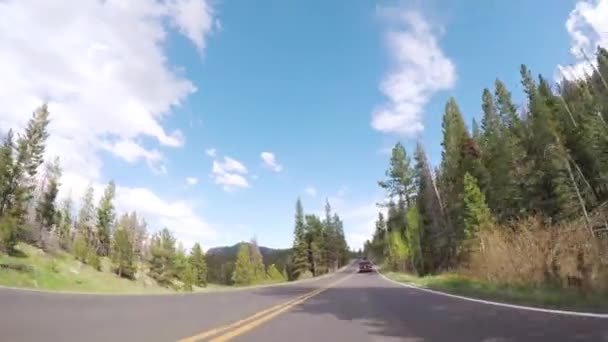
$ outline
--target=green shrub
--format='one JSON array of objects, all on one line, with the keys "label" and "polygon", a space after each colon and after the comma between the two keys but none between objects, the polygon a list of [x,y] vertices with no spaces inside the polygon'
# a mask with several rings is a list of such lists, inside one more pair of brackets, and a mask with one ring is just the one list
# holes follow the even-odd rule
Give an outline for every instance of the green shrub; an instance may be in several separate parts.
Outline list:
[{"label": "green shrub", "polygon": [[87,242],[83,235],[78,235],[75,239],[72,247],[73,253],[76,259],[84,263],[86,263],[88,254],[89,252]]},{"label": "green shrub", "polygon": [[54,273],[58,273],[59,271],[59,266],[56,260],[54,259],[50,259],[47,265],[47,266],[50,271]]},{"label": "green shrub", "polygon": [[18,240],[18,232],[17,225],[14,219],[8,215],[1,218],[0,221],[0,252],[5,252],[9,253],[13,251],[16,244]]},{"label": "green shrub", "polygon": [[90,250],[89,249],[89,254],[88,252],[86,263],[88,264],[98,271],[101,271],[101,262],[100,258],[94,251]]}]

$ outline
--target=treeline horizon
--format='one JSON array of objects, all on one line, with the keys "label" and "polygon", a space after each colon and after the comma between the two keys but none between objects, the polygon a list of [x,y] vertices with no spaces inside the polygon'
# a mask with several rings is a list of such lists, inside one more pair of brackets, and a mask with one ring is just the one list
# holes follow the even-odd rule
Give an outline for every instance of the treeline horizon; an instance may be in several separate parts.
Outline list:
[{"label": "treeline horizon", "polygon": [[[65,252],[72,254],[75,259],[101,272],[102,266],[101,258],[108,258],[111,263],[111,271],[120,277],[133,280],[143,275],[151,277],[160,285],[178,290],[192,290],[193,286],[204,287],[210,282],[228,285],[247,285],[298,279],[302,276],[315,276],[331,271],[343,265],[349,254],[344,235],[342,223],[337,213],[332,213],[328,202],[326,208],[328,217],[323,221],[314,215],[301,215],[298,235],[303,239],[298,245],[298,258],[292,258],[293,249],[274,250],[263,257],[255,238],[245,243],[237,243],[238,250],[224,256],[206,255],[197,241],[188,252],[167,227],[150,233],[144,217],[135,212],[118,214],[114,204],[117,189],[114,182],[110,181],[103,191],[98,203],[94,203],[95,193],[90,183],[81,199],[79,208],[74,208],[72,197],[58,198],[62,173],[59,157],[45,162],[45,154],[50,116],[47,105],[44,104],[35,110],[22,133],[16,134],[11,128],[3,137],[0,149],[0,253],[18,254],[17,244],[21,242],[35,246],[50,254]],[[307,252],[306,259],[311,261],[307,273],[299,266],[308,264],[293,264],[293,260],[300,261],[301,251]]]},{"label": "treeline horizon", "polygon": [[466,125],[455,98],[450,98],[446,103],[442,121],[441,162],[434,171],[420,142],[410,155],[399,142],[392,150],[386,178],[378,183],[390,200],[383,204],[388,214],[379,213],[374,234],[365,244],[364,251],[393,270],[411,272],[421,275],[449,272],[458,272],[500,283],[546,285],[567,287],[573,284],[586,289],[605,290],[608,286],[608,262],[606,258],[606,235],[608,228],[608,51],[600,46],[595,57],[595,64],[588,62],[594,72],[581,79],[564,79],[554,87],[540,74],[536,79],[525,65],[521,65],[520,74],[526,100],[524,107],[518,111],[507,88],[498,78],[492,90],[485,88],[481,94],[481,108],[483,112],[480,125],[474,119],[470,128]]}]

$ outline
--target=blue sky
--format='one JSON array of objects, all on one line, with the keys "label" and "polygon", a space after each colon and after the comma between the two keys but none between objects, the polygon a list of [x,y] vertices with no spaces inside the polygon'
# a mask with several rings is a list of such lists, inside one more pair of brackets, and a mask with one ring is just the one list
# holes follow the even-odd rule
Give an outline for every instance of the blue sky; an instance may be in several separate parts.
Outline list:
[{"label": "blue sky", "polygon": [[[21,127],[38,101],[47,100],[53,116],[49,154],[59,155],[65,161],[62,194],[77,201],[87,183],[93,184],[98,194],[109,178],[118,183],[117,210],[137,210],[147,216],[152,231],[166,224],[188,246],[197,241],[206,246],[230,244],[256,236],[260,244],[272,247],[288,247],[291,243],[295,199],[301,196],[306,212],[319,213],[327,197],[344,219],[348,242],[357,249],[372,230],[377,211],[374,204],[383,197],[375,182],[382,177],[388,158],[387,150],[399,139],[409,147],[420,138],[434,164],[439,162],[443,105],[450,96],[455,96],[468,122],[479,116],[481,91],[499,77],[520,102],[519,65],[524,62],[535,72],[553,77],[559,65],[574,64],[573,73],[582,71],[581,57],[571,52],[572,47],[590,48],[607,40],[608,1],[407,1],[260,1],[150,0],[127,5],[113,0],[104,3],[93,0],[71,5],[42,5],[34,1],[8,1],[0,4],[1,11],[12,14],[8,23],[0,24],[0,47],[9,53],[0,70],[20,81],[10,89],[0,86],[0,99],[9,105],[0,111],[0,124]],[[55,42],[31,46],[32,36]],[[8,32],[10,27],[21,27],[35,24],[23,32]],[[48,11],[62,14],[62,21],[47,17]],[[43,53],[49,57],[43,62],[35,58]]]}]

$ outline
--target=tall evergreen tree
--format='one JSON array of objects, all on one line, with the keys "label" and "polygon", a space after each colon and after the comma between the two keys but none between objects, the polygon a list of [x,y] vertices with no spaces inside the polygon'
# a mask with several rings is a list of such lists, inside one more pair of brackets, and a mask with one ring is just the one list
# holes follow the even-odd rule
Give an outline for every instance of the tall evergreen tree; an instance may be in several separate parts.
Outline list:
[{"label": "tall evergreen tree", "polygon": [[416,198],[417,202],[416,205],[420,217],[419,228],[422,233],[420,236],[420,241],[422,258],[425,263],[422,268],[425,272],[432,272],[438,268],[445,262],[445,257],[444,252],[448,242],[447,238],[450,230],[447,224],[436,184],[429,165],[428,159],[422,146],[419,142],[416,148],[415,157],[416,163],[415,167],[417,194]]},{"label": "tall evergreen tree", "polygon": [[113,202],[115,195],[115,183],[111,180],[107,186],[102,197],[101,197],[97,211],[97,236],[98,240],[97,251],[99,255],[106,256],[109,254],[112,226],[115,221],[115,215]]},{"label": "tall evergreen tree", "polygon": [[476,179],[468,173],[466,173],[464,178],[465,190],[463,201],[464,221],[465,225],[463,245],[462,251],[469,253],[473,245],[479,245],[478,236],[480,231],[486,229],[490,229],[493,220],[489,209],[486,204],[485,197],[479,188]]},{"label": "tall evergreen tree", "polygon": [[113,238],[111,258],[114,266],[114,271],[118,276],[133,279],[135,275],[136,268],[134,262],[134,256],[132,243],[128,231],[124,228],[121,227],[115,231]]},{"label": "tall evergreen tree", "polygon": [[268,279],[275,281],[281,282],[286,280],[284,276],[277,268],[275,264],[271,264],[268,268],[268,276],[267,274]]},{"label": "tall evergreen tree", "polygon": [[323,241],[323,225],[320,219],[315,215],[305,215],[305,233],[307,246],[308,259],[308,263],[310,266],[310,270],[314,276],[317,276],[324,272],[323,265],[324,263],[322,251]]},{"label": "tall evergreen tree", "polygon": [[158,282],[161,286],[167,286],[172,284],[172,281],[176,274],[175,269],[175,261],[176,249],[175,245],[176,241],[171,232],[166,227],[153,236],[151,240],[150,253],[151,254],[149,275]]},{"label": "tall evergreen tree", "polygon": [[308,257],[308,252],[304,214],[303,208],[300,200],[298,197],[296,204],[296,211],[295,216],[293,249],[292,262],[293,266],[292,273],[293,278],[297,279],[310,268]]},{"label": "tall evergreen tree", "polygon": [[44,182],[45,184],[42,189],[42,195],[39,199],[36,208],[36,221],[40,224],[42,229],[49,231],[57,223],[58,213],[56,206],[56,200],[59,190],[59,180],[61,176],[61,170],[58,157],[56,158],[52,164],[47,164]]},{"label": "tall evergreen tree", "polygon": [[250,241],[250,246],[252,273],[252,281],[257,282],[265,280],[266,276],[266,272],[263,260],[263,257],[260,251],[256,238],[255,237]]},{"label": "tall evergreen tree", "polygon": [[249,247],[248,243],[241,243],[237,256],[234,272],[232,278],[233,282],[237,285],[243,286],[244,285],[250,285],[254,281],[254,277],[250,254]]},{"label": "tall evergreen tree", "polygon": [[96,239],[95,228],[95,208],[93,203],[94,191],[93,187],[90,184],[85,191],[85,193],[81,201],[81,207],[78,213],[78,217],[76,225],[76,229],[79,234],[83,236],[88,246],[95,246]]},{"label": "tall evergreen tree", "polygon": [[387,194],[391,197],[395,197],[408,203],[410,202],[415,190],[413,182],[413,171],[410,164],[410,159],[405,149],[399,141],[393,148],[391,154],[390,165],[386,173],[387,179],[378,182],[379,186],[387,191]]},{"label": "tall evergreen tree", "polygon": [[67,197],[63,202],[60,210],[59,235],[60,244],[62,248],[67,250],[71,244],[72,238],[73,217],[72,210],[72,201],[71,197]]},{"label": "tall evergreen tree", "polygon": [[195,279],[194,284],[197,286],[202,287],[207,285],[207,266],[205,256],[199,243],[195,243],[191,250],[189,261],[192,266],[193,271],[195,275]]}]

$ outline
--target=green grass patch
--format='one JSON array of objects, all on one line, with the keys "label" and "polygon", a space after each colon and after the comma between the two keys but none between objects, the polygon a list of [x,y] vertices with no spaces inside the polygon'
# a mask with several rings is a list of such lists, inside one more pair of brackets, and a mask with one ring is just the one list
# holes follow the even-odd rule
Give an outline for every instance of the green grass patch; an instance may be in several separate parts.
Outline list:
[{"label": "green grass patch", "polygon": [[399,282],[408,283],[422,287],[458,295],[507,303],[527,305],[546,308],[594,311],[608,311],[608,293],[586,292],[574,289],[566,289],[551,287],[537,287],[496,284],[452,273],[421,277],[401,273],[389,272],[384,274],[389,278]]},{"label": "green grass patch", "polygon": [[[93,268],[78,261],[70,254],[63,252],[51,255],[46,253],[39,249],[25,244],[19,244],[17,256],[8,256],[0,253],[0,285],[6,286],[59,291],[101,293],[126,294],[151,294],[176,293],[175,290],[159,286],[155,281],[146,275],[147,270],[140,266],[135,281],[121,278],[111,272],[111,261],[107,258],[101,258],[102,271],[98,271]],[[194,291],[206,291],[225,287],[221,285],[210,284],[204,288],[195,287]]]}]

